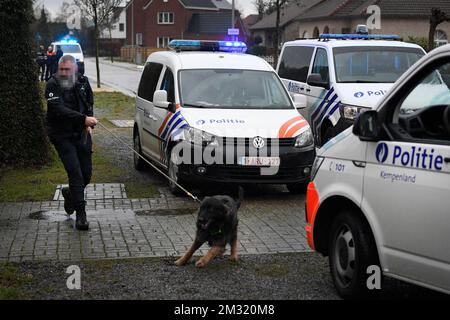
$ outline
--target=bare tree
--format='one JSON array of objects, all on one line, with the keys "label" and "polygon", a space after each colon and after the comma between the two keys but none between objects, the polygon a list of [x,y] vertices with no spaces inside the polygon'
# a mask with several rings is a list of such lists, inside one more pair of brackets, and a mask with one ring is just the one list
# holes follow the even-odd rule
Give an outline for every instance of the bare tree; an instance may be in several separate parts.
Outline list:
[{"label": "bare tree", "polygon": [[264,14],[266,11],[266,4],[267,0],[254,0],[253,3],[253,4],[256,9],[257,10],[259,19],[261,19]]},{"label": "bare tree", "polygon": [[86,17],[92,19],[94,23],[95,37],[95,52],[96,58],[97,80],[97,87],[100,88],[101,87],[100,82],[99,53],[99,39],[102,26],[104,26],[106,21],[111,17],[122,2],[122,0],[74,0],[75,5],[79,7],[85,16]]},{"label": "bare tree", "polygon": [[123,8],[119,7],[116,7],[113,13],[105,19],[104,23],[100,26],[100,30],[103,30],[108,32],[110,44],[110,56],[112,64],[114,62],[113,53],[112,32],[112,31],[116,29],[116,24],[118,21],[122,12]]},{"label": "bare tree", "polygon": [[450,21],[450,16],[446,13],[441,10],[442,9],[436,8],[435,7],[431,9],[430,26],[429,32],[428,49],[429,51],[433,50],[435,46],[434,42],[436,30],[438,25],[444,22],[446,22]]}]

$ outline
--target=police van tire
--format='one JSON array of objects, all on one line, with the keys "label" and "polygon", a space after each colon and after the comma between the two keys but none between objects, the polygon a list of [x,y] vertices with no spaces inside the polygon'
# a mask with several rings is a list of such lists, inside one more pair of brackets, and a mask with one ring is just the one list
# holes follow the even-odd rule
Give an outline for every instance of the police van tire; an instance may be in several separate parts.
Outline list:
[{"label": "police van tire", "polygon": [[290,193],[295,194],[302,194],[306,193],[306,191],[308,183],[291,183],[286,185]]},{"label": "police van tire", "polygon": [[[134,166],[137,171],[144,171],[147,167],[147,165],[141,157],[140,157],[135,153],[133,153],[133,158]],[[142,154],[140,139],[139,133],[136,133],[133,140],[134,144],[134,150],[138,152],[139,155],[143,155]]]},{"label": "police van tire", "polygon": [[350,210],[343,210],[333,221],[329,246],[329,264],[332,277],[335,287],[339,295],[345,299],[359,299],[375,296],[379,290],[369,290],[367,286],[368,277],[372,274],[367,274],[367,267],[374,265],[379,266],[379,261],[376,246],[368,223],[359,216]]}]

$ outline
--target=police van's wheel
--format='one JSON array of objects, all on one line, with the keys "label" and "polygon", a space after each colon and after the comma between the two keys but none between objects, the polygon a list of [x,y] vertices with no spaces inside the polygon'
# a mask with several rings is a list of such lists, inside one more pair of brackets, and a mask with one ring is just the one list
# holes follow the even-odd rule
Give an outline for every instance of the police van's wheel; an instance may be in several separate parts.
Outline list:
[{"label": "police van's wheel", "polygon": [[306,191],[308,183],[292,183],[286,185],[290,193],[295,194],[301,194],[306,193]]},{"label": "police van's wheel", "polygon": [[[180,179],[179,174],[179,167],[173,160],[172,162],[172,157],[171,155],[169,159],[168,170],[168,174],[171,179],[175,181],[179,184],[185,187],[183,179]],[[184,194],[184,193],[174,182],[169,180],[169,189],[171,193],[177,196],[180,196]]]},{"label": "police van's wheel", "polygon": [[366,297],[370,294],[375,294],[377,290],[369,290],[367,286],[367,280],[371,273],[367,274],[367,268],[372,265],[379,265],[378,257],[376,248],[369,225],[360,217],[350,211],[342,211],[333,222],[329,250],[329,261],[332,278],[338,294],[344,298],[353,299]]},{"label": "police van's wheel", "polygon": [[[133,152],[133,157],[135,170],[142,171],[146,169],[146,164],[143,159]],[[138,133],[136,133],[134,137],[134,150],[138,152],[140,156],[141,155],[142,155],[141,145],[140,142],[140,138]]]}]

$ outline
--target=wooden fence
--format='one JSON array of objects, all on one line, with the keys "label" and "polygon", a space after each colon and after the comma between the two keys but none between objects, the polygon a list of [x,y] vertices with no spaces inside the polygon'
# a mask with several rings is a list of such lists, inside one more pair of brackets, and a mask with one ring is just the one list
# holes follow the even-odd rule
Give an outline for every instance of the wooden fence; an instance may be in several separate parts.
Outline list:
[{"label": "wooden fence", "polygon": [[133,63],[139,64],[143,64],[151,53],[159,51],[165,51],[168,49],[162,49],[151,47],[122,47],[120,51],[121,60]]}]

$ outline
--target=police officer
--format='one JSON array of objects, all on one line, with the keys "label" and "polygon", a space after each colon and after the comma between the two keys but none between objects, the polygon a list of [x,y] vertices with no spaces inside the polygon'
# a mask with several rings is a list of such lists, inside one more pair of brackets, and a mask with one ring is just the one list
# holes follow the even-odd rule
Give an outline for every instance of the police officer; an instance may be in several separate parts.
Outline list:
[{"label": "police officer", "polygon": [[45,94],[47,101],[47,117],[48,133],[50,140],[54,145],[56,149],[68,175],[69,188],[62,188],[65,210],[69,215],[76,211],[76,229],[81,230],[88,230],[89,224],[86,217],[84,193],[85,187],[89,184],[92,173],[92,128],[97,124],[97,120],[93,115],[93,93],[88,80],[85,76],[78,74],[76,59],[70,55],[66,55],[59,60],[58,71],[47,83]]},{"label": "police officer", "polygon": [[44,81],[45,74],[46,70],[46,60],[47,58],[46,53],[44,49],[44,46],[40,45],[38,52],[37,50],[37,55],[36,60],[39,67],[39,71],[40,75],[39,74],[40,80],[40,81]]}]

